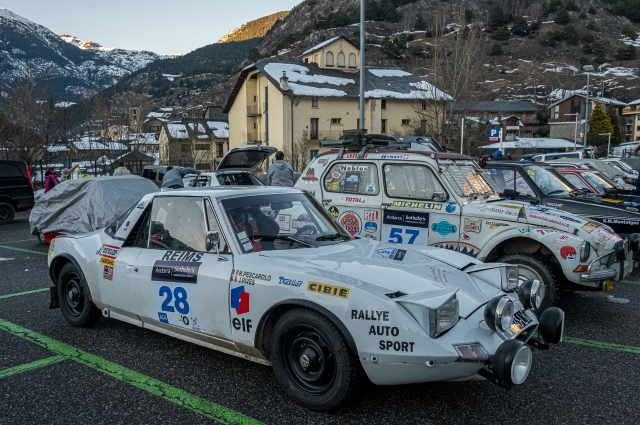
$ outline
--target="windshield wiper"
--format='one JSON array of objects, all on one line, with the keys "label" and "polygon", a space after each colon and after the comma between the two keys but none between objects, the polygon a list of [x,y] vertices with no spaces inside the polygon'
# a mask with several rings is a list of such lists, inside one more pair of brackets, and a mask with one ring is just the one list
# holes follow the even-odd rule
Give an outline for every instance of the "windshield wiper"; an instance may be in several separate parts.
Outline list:
[{"label": "windshield wiper", "polygon": [[314,247],[313,245],[303,241],[294,238],[290,236],[283,236],[279,235],[277,236],[261,235],[257,235],[248,237],[252,240],[258,240],[258,241],[263,239],[266,240],[286,240],[295,242],[304,245],[308,247]]},{"label": "windshield wiper", "polygon": [[341,238],[345,240],[349,240],[352,238],[348,236],[340,233],[335,233],[333,234],[321,235],[314,240],[318,241],[335,240],[339,238]]},{"label": "windshield wiper", "polygon": [[566,190],[562,189],[558,189],[553,191],[552,191],[546,194],[548,196],[555,194],[562,193],[566,193]]}]

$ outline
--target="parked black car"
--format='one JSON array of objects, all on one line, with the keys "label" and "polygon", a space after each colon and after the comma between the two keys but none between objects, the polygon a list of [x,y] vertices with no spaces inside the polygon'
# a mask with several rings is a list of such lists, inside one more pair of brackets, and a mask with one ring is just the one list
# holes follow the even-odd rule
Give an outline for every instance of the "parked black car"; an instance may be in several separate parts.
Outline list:
[{"label": "parked black car", "polygon": [[31,209],[35,203],[30,171],[26,163],[22,161],[16,161],[0,160],[0,224],[5,224],[10,222],[15,218],[15,213]]},{"label": "parked black car", "polygon": [[637,232],[640,224],[640,204],[636,202],[617,200],[611,203],[597,195],[585,193],[582,189],[577,188],[559,174],[550,166],[544,163],[501,162],[489,162],[484,171],[486,175],[497,187],[498,191],[503,193],[504,197],[560,209],[609,226],[622,237],[628,237],[632,234]]}]

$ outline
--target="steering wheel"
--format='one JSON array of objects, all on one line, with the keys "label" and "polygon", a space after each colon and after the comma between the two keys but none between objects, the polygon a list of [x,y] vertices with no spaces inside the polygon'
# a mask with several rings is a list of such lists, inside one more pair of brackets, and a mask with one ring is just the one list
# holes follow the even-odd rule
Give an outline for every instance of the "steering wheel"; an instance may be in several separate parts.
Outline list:
[{"label": "steering wheel", "polygon": [[316,227],[312,225],[305,225],[305,226],[301,228],[295,233],[293,237],[295,238],[302,234],[305,230],[312,230],[312,231],[311,235],[319,233]]}]

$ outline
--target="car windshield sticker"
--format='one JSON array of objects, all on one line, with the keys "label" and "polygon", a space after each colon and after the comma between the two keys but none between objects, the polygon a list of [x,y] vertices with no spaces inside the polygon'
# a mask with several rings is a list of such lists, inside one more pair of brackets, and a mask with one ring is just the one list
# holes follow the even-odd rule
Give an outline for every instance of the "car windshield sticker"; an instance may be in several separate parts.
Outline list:
[{"label": "car windshield sticker", "polygon": [[441,220],[443,221],[437,222],[432,224],[431,230],[436,233],[443,237],[444,237],[457,232],[457,226],[445,220]]},{"label": "car windshield sticker", "polygon": [[367,183],[365,187],[365,193],[370,194],[375,194],[376,190],[376,184],[372,183]]},{"label": "car windshield sticker", "polygon": [[280,230],[286,231],[290,231],[291,229],[291,215],[283,214],[278,214],[276,218],[276,220],[279,226]]},{"label": "car windshield sticker", "polygon": [[249,242],[247,242],[242,245],[245,251],[249,251],[253,250],[253,245]]},{"label": "car windshield sticker", "polygon": [[313,168],[309,168],[305,174],[306,175],[302,176],[302,180],[306,183],[307,183],[319,180],[317,179],[319,178],[315,177],[315,172]]},{"label": "car windshield sticker", "polygon": [[353,236],[360,234],[362,228],[361,225],[362,222],[359,215],[353,211],[347,211],[340,214],[338,221],[352,237]]},{"label": "car windshield sticker", "polygon": [[250,312],[250,293],[246,292],[244,286],[240,286],[231,289],[230,294],[230,304],[232,309],[235,309],[236,314],[239,315],[245,314]]},{"label": "car windshield sticker", "polygon": [[307,288],[307,292],[312,292],[324,295],[332,296],[340,298],[348,299],[350,289],[338,286],[321,283],[317,282],[309,281]]},{"label": "car windshield sticker", "polygon": [[199,268],[202,263],[200,262],[186,261],[167,261],[157,260],[153,266],[151,279],[152,281],[171,282],[176,282],[193,284],[197,283]]},{"label": "car windshield sticker", "polygon": [[333,179],[338,179],[342,176],[341,175],[338,171],[334,171],[331,175]]},{"label": "car windshield sticker", "polygon": [[368,166],[364,165],[341,165],[340,168],[341,171],[366,171],[368,170]]}]

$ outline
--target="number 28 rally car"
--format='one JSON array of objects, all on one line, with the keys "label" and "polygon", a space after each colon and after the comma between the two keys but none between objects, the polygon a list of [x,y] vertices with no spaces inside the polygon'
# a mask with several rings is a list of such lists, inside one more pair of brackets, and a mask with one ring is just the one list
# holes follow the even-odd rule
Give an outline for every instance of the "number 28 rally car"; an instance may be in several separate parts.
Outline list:
[{"label": "number 28 rally car", "polygon": [[[74,326],[90,326],[102,316],[116,319],[273,367],[277,379],[289,397],[307,408],[318,410],[334,409],[357,391],[364,374],[377,385],[485,378],[504,387],[525,382],[532,364],[531,347],[543,349],[562,340],[564,313],[555,306],[537,316],[536,311],[544,297],[544,286],[532,279],[518,285],[518,266],[506,264],[486,264],[463,254],[432,247],[403,245],[351,237],[315,199],[303,191],[290,188],[217,187],[168,191],[148,194],[109,227],[86,234],[54,238],[47,255],[52,282],[51,308],[59,307],[64,317]],[[536,330],[542,339],[533,339]]]}]

